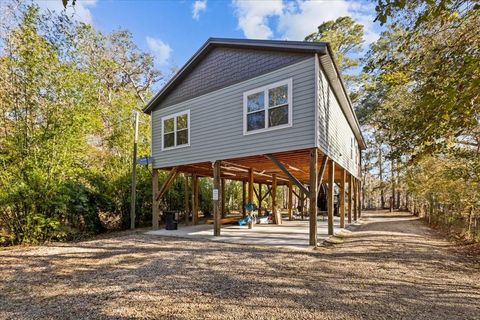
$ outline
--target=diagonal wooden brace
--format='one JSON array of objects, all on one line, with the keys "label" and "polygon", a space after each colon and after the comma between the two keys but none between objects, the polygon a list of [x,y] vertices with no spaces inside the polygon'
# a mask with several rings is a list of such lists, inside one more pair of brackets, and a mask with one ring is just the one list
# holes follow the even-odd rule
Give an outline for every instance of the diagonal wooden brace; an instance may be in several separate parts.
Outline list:
[{"label": "diagonal wooden brace", "polygon": [[178,174],[177,167],[173,167],[164,183],[162,185],[156,197],[156,201],[159,201],[163,195],[168,189],[175,179]]},{"label": "diagonal wooden brace", "polygon": [[266,154],[265,156],[269,159],[287,176],[290,181],[296,185],[307,195],[311,194],[310,193],[308,189],[295,177],[294,177],[282,163],[271,154]]}]

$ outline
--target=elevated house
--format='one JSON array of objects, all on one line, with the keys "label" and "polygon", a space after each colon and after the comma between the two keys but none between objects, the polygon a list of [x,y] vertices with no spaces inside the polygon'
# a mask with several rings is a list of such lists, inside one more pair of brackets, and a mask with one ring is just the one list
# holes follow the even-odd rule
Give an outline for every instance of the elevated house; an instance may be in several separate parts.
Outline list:
[{"label": "elevated house", "polygon": [[[280,184],[289,186],[289,214],[291,218],[292,192],[301,199],[308,198],[310,204],[317,204],[320,189],[327,190],[329,233],[333,233],[333,184],[340,186],[340,226],[345,226],[345,212],[349,223],[360,215],[360,182],[361,150],[365,149],[365,143],[351,103],[328,44],[307,42],[210,38],[162,89],[151,99],[144,111],[151,114],[154,200],[153,209],[153,226],[158,228],[159,200],[179,172],[192,177],[192,219],[195,224],[198,219],[197,177],[206,176],[214,178],[214,235],[220,235],[222,210],[222,178],[243,181],[245,202],[252,202],[255,192],[254,183],[268,184],[274,191]],[[309,205],[310,245],[317,243],[317,205]],[[171,171],[163,186],[158,186],[158,169]],[[276,202],[275,193],[271,192],[274,211]],[[274,214],[277,223],[281,223],[280,215]]]}]

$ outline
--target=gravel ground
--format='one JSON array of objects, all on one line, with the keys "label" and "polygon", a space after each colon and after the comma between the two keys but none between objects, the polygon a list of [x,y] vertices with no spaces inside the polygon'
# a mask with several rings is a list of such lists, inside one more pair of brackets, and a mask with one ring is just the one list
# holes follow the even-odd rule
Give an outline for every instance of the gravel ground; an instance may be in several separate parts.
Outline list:
[{"label": "gravel ground", "polygon": [[480,266],[464,254],[453,244],[442,239],[418,220],[404,213],[366,212],[361,225],[340,239],[339,244],[308,251],[278,249],[157,237],[136,233],[78,243],[54,244],[48,246],[0,251],[0,319],[149,319],[160,318],[185,319],[393,319],[480,319]]}]

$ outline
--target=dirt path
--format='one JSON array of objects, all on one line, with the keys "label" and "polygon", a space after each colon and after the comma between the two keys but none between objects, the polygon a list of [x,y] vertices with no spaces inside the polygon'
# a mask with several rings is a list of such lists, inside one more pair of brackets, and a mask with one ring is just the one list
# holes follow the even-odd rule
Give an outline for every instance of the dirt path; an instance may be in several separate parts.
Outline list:
[{"label": "dirt path", "polygon": [[162,318],[189,319],[193,318],[246,319],[480,319],[480,267],[457,252],[452,244],[440,238],[420,221],[406,214],[378,212],[365,215],[362,224],[344,238],[344,243],[309,252],[278,250],[238,245],[154,237],[141,234],[134,234],[73,244],[59,244],[35,248],[0,251],[0,319],[117,319]]}]

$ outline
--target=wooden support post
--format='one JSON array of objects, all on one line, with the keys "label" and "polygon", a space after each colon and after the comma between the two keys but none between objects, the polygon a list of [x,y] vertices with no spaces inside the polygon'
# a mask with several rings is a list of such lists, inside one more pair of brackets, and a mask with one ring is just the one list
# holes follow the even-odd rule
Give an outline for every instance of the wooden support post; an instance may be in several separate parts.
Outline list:
[{"label": "wooden support post", "polygon": [[258,216],[261,216],[262,202],[263,198],[262,200],[262,185],[263,184],[259,183],[258,194],[258,199],[257,197],[258,203]]},{"label": "wooden support post", "polygon": [[[362,202],[362,183],[360,179],[358,181],[358,199],[359,197],[358,206],[358,218],[362,217],[361,216]],[[399,203],[397,200],[397,204],[399,205]]]},{"label": "wooden support post", "polygon": [[328,213],[328,235],[333,235],[334,233],[334,179],[335,167],[335,163],[333,160],[329,161],[328,182],[328,195],[327,199]]},{"label": "wooden support post", "polygon": [[185,188],[184,192],[185,208],[184,213],[185,211],[185,225],[189,225],[189,219],[190,211],[189,200],[190,202],[189,196],[189,181],[187,174],[184,174],[184,182]]},{"label": "wooden support post", "polygon": [[352,212],[353,190],[353,177],[350,173],[349,175],[348,190],[348,214],[347,212],[348,218],[348,222],[349,224],[352,223]]},{"label": "wooden support post", "polygon": [[221,162],[217,160],[214,162],[213,177],[213,184],[214,194],[217,193],[213,198],[214,230],[214,236],[220,236],[221,218],[221,200],[223,196],[222,193],[222,189],[220,185],[221,184],[220,179],[221,172],[220,171]]},{"label": "wooden support post", "polygon": [[309,198],[310,202],[309,221],[310,230],[309,231],[309,244],[313,246],[317,246],[317,195],[318,197],[317,188],[317,175],[318,175],[317,171],[318,153],[316,148],[313,148],[310,153],[310,166],[309,170],[310,178],[310,189]]},{"label": "wooden support post", "polygon": [[299,192],[300,193],[299,202],[300,202],[299,207],[301,218],[302,222],[304,219],[304,203],[305,195],[302,189],[300,189]]},{"label": "wooden support post", "polygon": [[291,181],[288,186],[288,212],[289,220],[292,221],[293,219],[293,212],[292,208],[293,202],[293,187]]},{"label": "wooden support post", "polygon": [[254,180],[253,169],[250,168],[248,174],[249,181],[248,184],[248,203],[252,204],[253,202],[254,184],[253,186]]},{"label": "wooden support post", "polygon": [[168,189],[175,179],[178,174],[177,169],[177,167],[174,167],[169,173],[166,179],[159,190],[156,196],[156,200],[159,201],[160,201],[161,198]]},{"label": "wooden support post", "polygon": [[345,169],[342,169],[341,173],[340,186],[339,205],[340,226],[340,228],[345,228],[345,187],[346,173]]},{"label": "wooden support post", "polygon": [[159,212],[160,210],[159,205],[159,201],[156,200],[157,192],[158,194],[159,182],[158,169],[153,169],[152,176],[152,228],[154,229],[158,229],[159,225]]},{"label": "wooden support post", "polygon": [[195,226],[198,222],[198,177],[196,174],[192,174],[192,184],[191,182],[192,188],[192,201],[191,199],[192,205],[192,222]]},{"label": "wooden support post", "polygon": [[246,203],[246,182],[244,181],[242,181],[242,215],[245,219],[246,213],[245,205]]},{"label": "wooden support post", "polygon": [[221,193],[220,191],[221,197],[221,218],[225,218],[226,213],[225,196],[225,180],[223,177],[221,180]]},{"label": "wooden support post", "polygon": [[[251,168],[249,168],[249,174],[248,193],[248,203],[251,205],[253,205],[253,201],[254,185],[254,180],[253,169]],[[253,226],[253,220],[248,224],[248,228],[251,229]],[[251,216],[251,213],[250,214]]]},{"label": "wooden support post", "polygon": [[282,224],[281,214],[278,212],[277,211],[277,201],[276,197],[277,189],[277,179],[276,174],[272,174],[272,190],[271,194],[272,202],[272,214],[274,221],[275,224]]},{"label": "wooden support post", "polygon": [[157,208],[156,211],[152,210],[152,226],[154,229],[158,228],[160,208],[159,209],[161,199],[170,186],[175,180],[175,179],[178,174],[177,169],[175,166],[170,172],[166,179],[158,190],[158,170],[152,177],[152,184],[153,200],[152,204]]},{"label": "wooden support post", "polygon": [[353,207],[354,221],[357,221],[358,197],[358,191],[357,180],[358,179],[354,178],[353,185],[353,198],[354,196],[353,203]]}]

